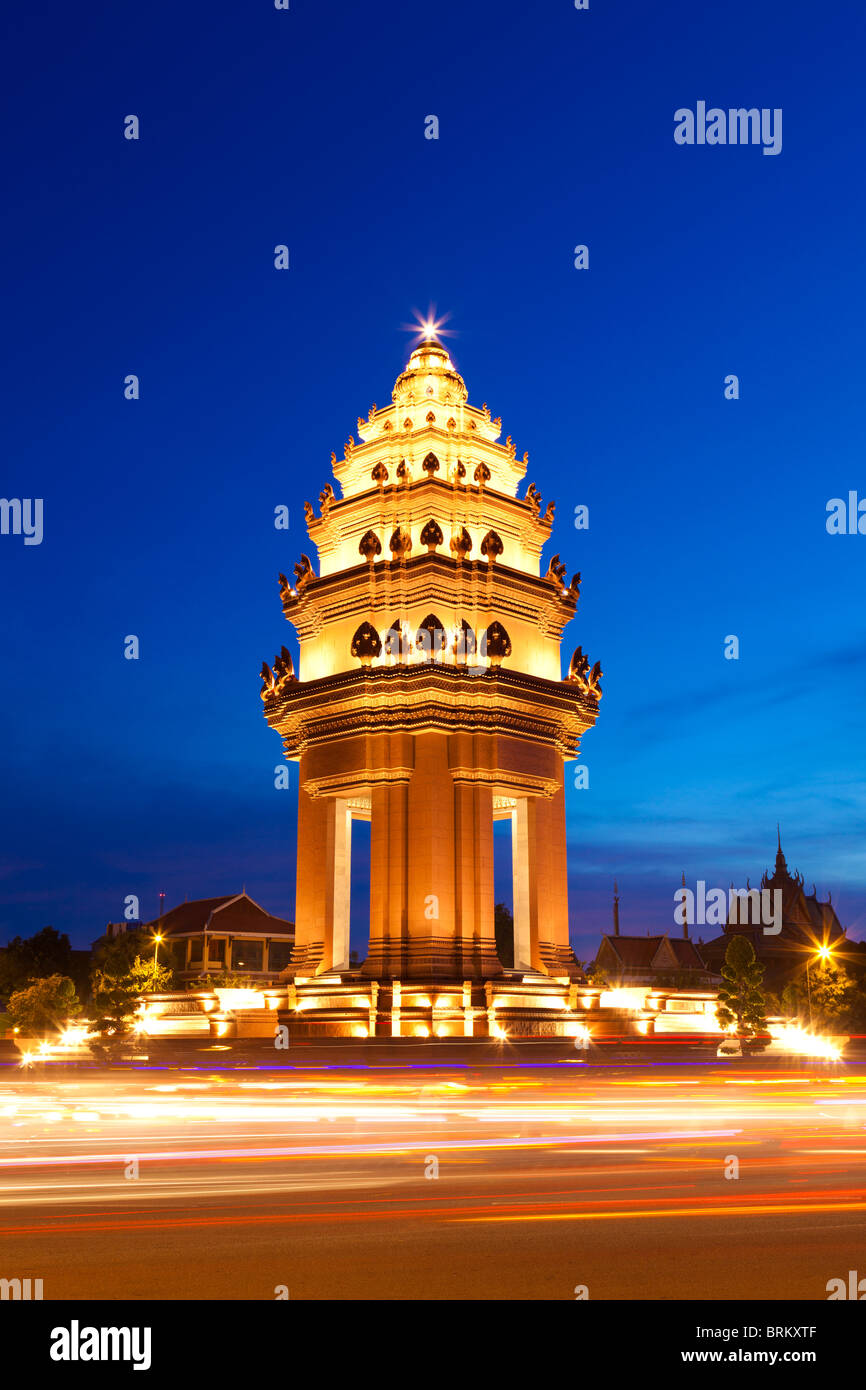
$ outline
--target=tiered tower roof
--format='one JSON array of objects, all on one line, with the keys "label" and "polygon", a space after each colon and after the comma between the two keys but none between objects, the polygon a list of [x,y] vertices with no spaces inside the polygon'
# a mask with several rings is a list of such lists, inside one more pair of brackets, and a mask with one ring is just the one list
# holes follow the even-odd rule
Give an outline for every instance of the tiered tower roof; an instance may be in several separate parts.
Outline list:
[{"label": "tiered tower roof", "polygon": [[[390,406],[372,406],[338,454],[331,453],[332,478],[319,495],[319,511],[305,502],[306,523],[319,565],[305,554],[294,568],[294,582],[281,575],[282,608],[301,640],[299,679],[304,686],[358,672],[426,665],[430,676],[500,671],[558,684],[550,699],[573,710],[562,751],[575,748],[580,731],[595,719],[600,695],[600,667],[591,669],[579,648],[563,683],[559,652],[563,628],[575,614],[580,591],[580,574],[568,580],[556,554],[542,574],[541,553],[553,525],[555,503],[546,506],[532,483],[517,497],[528,466],[528,454],[519,459],[511,437],[500,443],[501,419],[493,419],[487,405],[470,406],[466,385],[443,344],[433,336],[414,349],[393,388]],[[272,671],[262,668],[266,717],[287,735],[287,753],[295,741],[278,709],[290,696],[300,717],[302,705],[291,664],[282,659]]]}]

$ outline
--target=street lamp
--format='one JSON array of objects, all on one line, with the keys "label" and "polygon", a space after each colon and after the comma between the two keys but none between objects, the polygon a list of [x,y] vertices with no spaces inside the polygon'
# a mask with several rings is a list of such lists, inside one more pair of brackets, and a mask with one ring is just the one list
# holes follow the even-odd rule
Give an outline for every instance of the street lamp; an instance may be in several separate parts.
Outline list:
[{"label": "street lamp", "polygon": [[[809,1024],[811,1030],[813,1023],[810,968],[811,962],[811,956],[806,963],[807,987],[809,1006]],[[816,949],[815,958],[825,962],[832,957],[832,948],[826,944]]]},{"label": "street lamp", "polygon": [[158,933],[153,937],[155,948],[153,970],[153,978],[156,978],[158,962],[158,947],[164,938]]}]

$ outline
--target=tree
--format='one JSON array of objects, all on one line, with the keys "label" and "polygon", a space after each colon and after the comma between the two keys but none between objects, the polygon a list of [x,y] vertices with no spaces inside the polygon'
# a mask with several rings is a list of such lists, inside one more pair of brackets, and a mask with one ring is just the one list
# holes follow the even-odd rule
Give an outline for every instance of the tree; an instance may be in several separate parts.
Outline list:
[{"label": "tree", "polygon": [[129,1033],[131,1021],[138,1009],[138,1002],[141,991],[139,983],[128,974],[120,976],[111,975],[98,969],[93,975],[93,1002],[96,1015],[91,1027],[91,1032],[98,1034],[102,1040],[121,1041]]},{"label": "tree", "polygon": [[171,969],[153,960],[147,961],[136,955],[127,970],[113,974],[97,967],[93,975],[93,1002],[96,1015],[91,1030],[101,1041],[96,1043],[97,1048],[106,1043],[121,1043],[130,1032],[132,1020],[138,1011],[140,999],[144,995],[163,992],[171,988],[173,977]]},{"label": "tree", "polygon": [[582,973],[588,986],[608,991],[611,987],[607,975],[595,960],[585,961],[575,957],[577,967]]},{"label": "tree", "polygon": [[193,991],[200,991],[227,988],[252,988],[249,974],[224,969],[213,974],[205,973],[186,983],[186,988]]},{"label": "tree", "polygon": [[780,1013],[789,1018],[800,1019],[807,1016],[807,1006],[805,992],[801,985],[791,980],[783,988],[780,1000]]},{"label": "tree", "polygon": [[158,947],[153,935],[140,928],[135,928],[112,937],[103,937],[94,949],[92,959],[91,990],[95,997],[99,980],[103,981],[108,977],[118,980],[128,979],[137,994],[159,992],[171,989],[173,982],[173,974],[170,968],[157,962],[154,976],[154,961],[159,962]]},{"label": "tree", "polygon": [[603,969],[594,960],[588,964],[586,971],[587,983],[594,988],[598,988],[607,991],[612,988],[609,978]]},{"label": "tree", "polygon": [[655,985],[662,988],[679,989],[687,990],[698,988],[699,982],[695,977],[700,973],[696,971],[681,970],[675,971],[659,972],[654,979]]},{"label": "tree", "polygon": [[751,941],[745,935],[734,935],[728,945],[722,970],[723,985],[718,993],[716,1015],[721,1026],[726,1029],[735,1023],[738,1036],[752,1037],[766,1029],[765,1009],[766,1003],[762,982],[764,968],[758,961]]},{"label": "tree", "polygon": [[842,967],[826,964],[811,973],[811,992],[813,1021],[816,1026],[828,1030],[861,1032],[866,1011],[866,994],[860,984]]},{"label": "tree", "polygon": [[174,978],[172,969],[168,966],[161,964],[157,961],[146,961],[137,955],[125,977],[136,986],[137,994],[148,994],[168,992],[172,987]]},{"label": "tree", "polygon": [[844,1031],[861,1035],[866,1033],[866,982],[861,979],[852,982],[851,988],[848,996],[848,1009],[844,1019],[845,1025]]},{"label": "tree", "polygon": [[23,989],[34,981],[56,975],[69,977],[72,971],[72,951],[68,936],[57,932],[52,926],[46,926],[30,938],[14,937],[0,955],[0,997],[8,998],[15,992]]},{"label": "tree", "polygon": [[501,902],[494,905],[494,927],[496,950],[497,955],[502,965],[507,968],[514,968],[514,924],[512,912],[506,904]]},{"label": "tree", "polygon": [[25,1035],[32,1036],[51,1031],[60,1031],[67,1022],[82,1010],[72,980],[59,974],[53,974],[13,993],[8,1001],[7,1014],[10,1023]]},{"label": "tree", "polygon": [[116,976],[125,975],[131,968],[136,958],[149,961],[153,959],[156,944],[152,935],[140,928],[120,932],[114,937],[103,937],[94,948],[92,960],[94,977],[99,972]]}]

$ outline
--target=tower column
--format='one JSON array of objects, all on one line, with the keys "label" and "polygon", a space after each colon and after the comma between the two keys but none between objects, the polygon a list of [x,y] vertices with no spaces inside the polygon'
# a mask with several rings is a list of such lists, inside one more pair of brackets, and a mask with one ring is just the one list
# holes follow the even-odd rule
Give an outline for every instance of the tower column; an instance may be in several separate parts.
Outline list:
[{"label": "tower column", "polygon": [[569,938],[566,822],[565,808],[564,767],[560,763],[558,775],[559,786],[553,796],[536,799],[536,849],[540,902],[538,936],[538,956],[550,974],[575,974],[577,969]]},{"label": "tower column", "polygon": [[408,885],[408,788],[406,782],[384,782],[371,788],[370,922],[368,955],[362,969],[364,975],[399,979],[404,975],[407,946]]},{"label": "tower column", "polygon": [[512,817],[512,851],[514,938],[514,969],[530,970],[539,968],[537,947],[538,939],[538,898],[536,836],[536,811],[535,798],[518,795]]},{"label": "tower column", "polygon": [[299,793],[295,928],[295,937],[292,959],[293,968],[300,974],[314,973],[323,960],[325,947],[324,927],[326,916],[326,884],[322,869],[322,847],[327,841],[328,806],[325,798],[313,798],[304,790],[302,758],[302,778]]},{"label": "tower column", "polygon": [[560,786],[552,797],[534,797],[518,796],[512,816],[512,845],[515,969],[531,969],[550,974],[576,973],[576,965],[569,941],[564,785],[560,776]]},{"label": "tower column", "polygon": [[501,973],[501,964],[496,956],[494,914],[493,790],[488,784],[459,782],[454,785],[455,886],[456,927],[463,958],[463,973],[469,977],[487,977]]},{"label": "tower column", "polygon": [[324,871],[326,879],[325,959],[331,961],[325,968],[337,971],[349,970],[350,942],[351,863],[351,830],[352,818],[348,800],[341,798],[328,798],[327,831]]},{"label": "tower column", "polygon": [[292,961],[295,971],[315,973],[348,969],[349,956],[351,844],[351,813],[348,800],[334,797],[311,797],[302,787],[299,794],[299,822],[295,938]]},{"label": "tower column", "polygon": [[408,789],[408,903],[407,920],[407,976],[461,977],[462,953],[455,910],[455,858],[454,783],[449,765],[447,736],[437,733],[422,733],[414,738],[414,770]]}]

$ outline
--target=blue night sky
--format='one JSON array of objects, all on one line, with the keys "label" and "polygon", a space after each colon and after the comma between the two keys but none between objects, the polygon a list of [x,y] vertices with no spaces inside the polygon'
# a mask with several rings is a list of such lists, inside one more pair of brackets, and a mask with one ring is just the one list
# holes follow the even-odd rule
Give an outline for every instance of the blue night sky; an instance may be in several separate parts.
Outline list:
[{"label": "blue night sky", "polygon": [[[741,886],[773,863],[778,820],[789,863],[832,899],[854,936],[866,935],[864,724],[866,536],[828,536],[826,502],[865,489],[863,71],[866,13],[854,0],[830,6],[764,0],[646,3],[475,0],[427,5],[292,0],[288,13],[266,1],[49,4],[7,18],[4,264],[6,272],[5,497],[44,498],[44,543],[1,536],[3,764],[0,828],[0,941],[50,923],[84,945],[121,917],[124,895],[139,894],[144,919],[184,898],[247,890],[271,912],[293,916],[297,768],[288,791],[273,786],[281,745],[262,720],[258,670],[292,636],[282,617],[276,579],[308,548],[301,506],[329,481],[329,460],[373,401],[384,404],[408,354],[413,310],[450,313],[448,345],[476,404],[487,401],[558,514],[551,546],[584,579],[577,619],[565,632],[564,661],[578,642],[604,667],[602,714],[582,746],[591,785],[568,796],[573,941],[579,956],[593,953],[619,878],[623,931],[671,930],[678,881]],[[676,145],[673,112],[698,104],[783,109],[783,148]],[[141,400],[123,400],[127,373],[141,377]],[[290,507],[290,532],[273,529],[274,506]],[[140,637],[140,661],[122,658],[126,634]],[[291,270],[274,270],[276,244],[290,246]],[[142,122],[139,142],[122,138],[128,113]],[[590,507],[589,531],[572,526],[575,505]],[[590,246],[590,269],[573,268],[576,244]],[[439,115],[439,141],[423,138],[426,115]],[[740,660],[723,659],[727,634],[740,638]],[[740,400],[724,399],[727,374],[739,375]],[[503,841],[499,896],[511,896]]]}]

